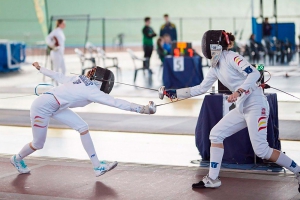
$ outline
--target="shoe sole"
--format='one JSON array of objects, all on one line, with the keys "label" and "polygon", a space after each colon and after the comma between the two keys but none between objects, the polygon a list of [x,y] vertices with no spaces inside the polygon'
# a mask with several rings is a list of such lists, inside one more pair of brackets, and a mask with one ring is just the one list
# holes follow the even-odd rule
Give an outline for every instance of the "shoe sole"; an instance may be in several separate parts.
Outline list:
[{"label": "shoe sole", "polygon": [[212,189],[219,188],[221,185],[212,187],[202,186],[197,186],[199,187],[195,186],[192,186],[193,189],[197,189],[206,188],[211,188]]},{"label": "shoe sole", "polygon": [[15,167],[13,168],[17,169],[17,171],[21,174],[26,174],[30,173],[30,171],[26,172],[22,172],[18,170],[20,169],[17,168],[12,160],[12,158],[10,158],[10,163]]},{"label": "shoe sole", "polygon": [[98,175],[95,176],[97,177],[102,176],[103,175],[109,171],[113,170],[118,164],[117,161],[115,165],[114,165],[109,169],[105,171],[104,171]]},{"label": "shoe sole", "polygon": [[116,166],[117,168],[118,162],[116,162],[115,165],[114,165],[107,171],[110,171],[114,169]]},{"label": "shoe sole", "polygon": [[103,172],[95,176],[98,177],[105,174],[107,171],[101,171]]}]

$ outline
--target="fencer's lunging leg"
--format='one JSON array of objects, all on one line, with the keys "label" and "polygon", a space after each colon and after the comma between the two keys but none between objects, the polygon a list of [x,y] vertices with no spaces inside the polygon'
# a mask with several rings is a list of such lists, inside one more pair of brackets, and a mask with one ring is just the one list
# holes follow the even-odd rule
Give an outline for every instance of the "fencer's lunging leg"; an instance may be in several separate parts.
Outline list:
[{"label": "fencer's lunging leg", "polygon": [[53,118],[67,125],[76,130],[80,133],[82,144],[90,159],[93,165],[95,174],[96,176],[100,176],[113,169],[117,166],[117,162],[108,163],[104,161],[100,162],[97,156],[89,131],[87,123],[78,115],[69,109],[65,109],[56,113],[53,116]]},{"label": "fencer's lunging leg", "polygon": [[82,144],[90,159],[92,163],[94,168],[95,168],[99,167],[100,163],[99,159],[98,158],[88,129],[88,124],[78,115],[71,110],[69,109],[64,109],[54,114],[52,117],[57,120],[67,125],[80,133],[80,136]]},{"label": "fencer's lunging leg", "polygon": [[88,130],[81,133],[80,134],[81,141],[83,146],[89,157],[92,163],[94,168],[95,168],[99,167],[100,163],[96,153],[95,150],[91,137]]},{"label": "fencer's lunging leg", "polygon": [[32,143],[28,143],[30,144],[26,144],[16,156],[16,161],[18,161],[18,162],[22,160],[29,155],[36,151],[38,149],[35,149],[32,145]]},{"label": "fencer's lunging leg", "polygon": [[46,138],[49,120],[52,113],[56,111],[59,107],[55,98],[51,95],[42,95],[37,98],[32,104],[30,111],[31,124],[32,128],[33,140],[31,143],[27,144],[23,147],[19,153],[11,157],[11,162],[16,168],[20,173],[29,173],[30,171],[23,160],[25,157],[31,154],[35,151],[43,148]]},{"label": "fencer's lunging leg", "polygon": [[270,159],[270,161],[275,162],[275,163],[288,169],[294,173],[294,174],[298,175],[300,171],[300,167],[293,160],[283,153],[277,150],[273,149],[273,151],[272,155]]},{"label": "fencer's lunging leg", "polygon": [[209,177],[214,180],[218,178],[220,169],[223,156],[224,152],[224,148],[223,143],[212,143],[210,149],[210,164],[209,173]]},{"label": "fencer's lunging leg", "polygon": [[224,152],[223,142],[225,138],[226,138],[246,127],[246,123],[242,114],[241,115],[237,109],[234,109],[231,111],[220,120],[213,128],[210,133],[211,148],[210,149],[210,160],[209,177],[214,180],[218,177]]},{"label": "fencer's lunging leg", "polygon": [[223,143],[224,139],[228,137],[242,129],[246,127],[246,123],[243,115],[239,113],[238,109],[233,109],[216,124],[213,128],[210,133],[211,148],[210,149],[210,161],[209,174],[203,177],[202,181],[199,182],[192,185],[193,188],[215,188],[221,186],[221,180],[218,178],[224,152],[224,148]]},{"label": "fencer's lunging leg", "polygon": [[[266,103],[265,107],[261,108],[261,106],[256,109],[250,110],[246,109],[246,113],[245,116],[248,128],[250,138],[255,154],[259,157],[263,159],[270,160],[271,162],[275,162],[275,163],[288,169],[294,173],[298,175],[300,171],[300,168],[293,160],[283,153],[275,149],[269,147],[269,145],[267,141],[267,125],[269,113],[268,105]],[[263,113],[262,109],[264,109]]]}]

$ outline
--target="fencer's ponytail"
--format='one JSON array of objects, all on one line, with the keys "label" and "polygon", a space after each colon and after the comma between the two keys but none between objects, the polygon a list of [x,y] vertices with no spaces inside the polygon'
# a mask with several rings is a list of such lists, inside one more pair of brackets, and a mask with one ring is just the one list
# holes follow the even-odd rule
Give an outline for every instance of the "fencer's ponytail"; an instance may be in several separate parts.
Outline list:
[{"label": "fencer's ponytail", "polygon": [[223,31],[222,34],[221,38],[221,42],[220,43],[223,48],[223,50],[227,50],[230,45],[231,48],[231,45],[232,47],[235,40],[235,36],[232,33]]},{"label": "fencer's ponytail", "polygon": [[62,19],[58,19],[56,22],[56,27],[60,27],[58,26],[64,22],[64,20]]}]

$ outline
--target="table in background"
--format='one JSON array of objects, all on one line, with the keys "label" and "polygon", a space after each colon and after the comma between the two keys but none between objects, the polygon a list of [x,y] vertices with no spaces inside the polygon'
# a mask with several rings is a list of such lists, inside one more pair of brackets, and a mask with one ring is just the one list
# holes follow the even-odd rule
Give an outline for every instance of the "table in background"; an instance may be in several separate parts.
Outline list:
[{"label": "table in background", "polygon": [[[213,95],[206,95],[204,99],[198,119],[195,135],[196,145],[202,157],[202,160],[210,160],[210,142],[209,138],[210,130],[220,121],[223,116],[223,94],[215,94]],[[224,140],[224,152],[223,161],[224,163],[239,164],[247,164],[254,163],[254,152],[250,140],[247,128],[246,128],[229,137]],[[277,94],[265,94],[269,103],[270,109],[270,113],[268,121],[267,134],[267,140],[270,147],[280,150],[281,148],[279,137],[278,112]],[[260,158],[258,161],[261,162]]]},{"label": "table in background", "polygon": [[199,56],[195,56],[193,57],[183,57],[184,65],[184,67],[182,71],[174,71],[174,67],[173,63],[174,57],[166,57],[163,64],[163,83],[166,88],[176,89],[180,88],[191,87],[197,85],[198,85],[202,82],[203,78],[202,65],[202,58]]}]

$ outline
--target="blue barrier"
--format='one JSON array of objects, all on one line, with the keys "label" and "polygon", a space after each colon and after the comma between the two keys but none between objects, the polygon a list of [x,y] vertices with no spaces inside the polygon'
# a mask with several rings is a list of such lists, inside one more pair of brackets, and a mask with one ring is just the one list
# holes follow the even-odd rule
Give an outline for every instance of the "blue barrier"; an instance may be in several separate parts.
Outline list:
[{"label": "blue barrier", "polygon": [[26,58],[26,47],[25,43],[19,42],[4,41],[0,41],[0,72],[4,72],[16,70],[20,69],[21,63],[24,63]]},{"label": "blue barrier", "polygon": [[[292,45],[292,49],[294,49],[296,44],[295,39],[295,23],[278,23],[277,26],[277,31],[278,35],[277,39],[281,41],[286,41],[287,38]],[[257,23],[256,19],[254,18],[252,18],[252,31],[254,35],[255,33],[255,40],[260,43],[262,39],[262,24]],[[276,24],[274,23],[270,23],[271,27],[272,25],[271,35],[272,37],[276,36]]]}]

